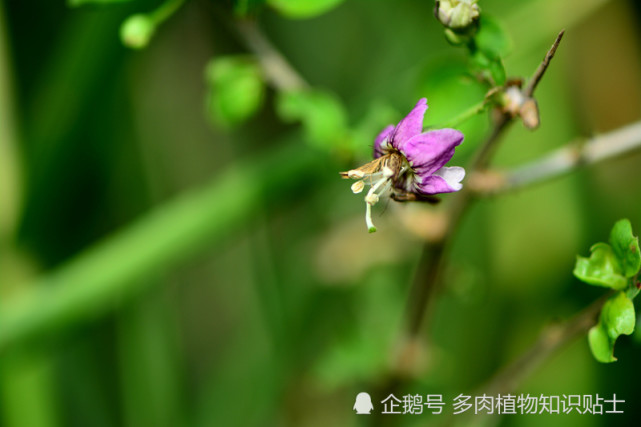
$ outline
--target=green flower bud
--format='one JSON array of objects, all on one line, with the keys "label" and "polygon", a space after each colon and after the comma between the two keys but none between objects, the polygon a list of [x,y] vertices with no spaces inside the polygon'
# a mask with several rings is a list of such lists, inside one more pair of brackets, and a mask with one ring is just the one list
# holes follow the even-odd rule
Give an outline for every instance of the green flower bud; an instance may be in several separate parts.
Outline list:
[{"label": "green flower bud", "polygon": [[478,0],[442,0],[437,2],[436,15],[440,22],[446,27],[454,29],[462,29],[468,27],[478,19],[480,11],[479,7],[477,4]]},{"label": "green flower bud", "polygon": [[148,16],[143,14],[137,14],[131,16],[124,21],[120,29],[120,35],[122,43],[130,48],[139,49],[146,47],[155,32],[156,26],[155,22]]}]

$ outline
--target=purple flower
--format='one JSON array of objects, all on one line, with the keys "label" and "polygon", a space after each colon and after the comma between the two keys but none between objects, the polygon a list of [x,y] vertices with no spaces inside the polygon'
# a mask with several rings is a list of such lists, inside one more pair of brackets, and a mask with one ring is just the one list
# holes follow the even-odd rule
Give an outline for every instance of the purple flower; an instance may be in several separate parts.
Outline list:
[{"label": "purple flower", "polygon": [[370,232],[376,231],[371,219],[371,206],[377,203],[381,195],[390,192],[395,200],[430,200],[431,195],[459,191],[462,187],[461,181],[465,175],[465,170],[461,167],[447,167],[443,166],[452,158],[456,148],[464,139],[463,133],[453,129],[439,129],[422,133],[423,118],[427,108],[427,100],[423,97],[407,116],[396,125],[389,125],[376,137],[374,147],[374,160],[356,169],[341,173],[345,178],[359,179],[351,186],[354,193],[362,192],[366,184],[372,186],[365,197],[366,207],[366,222]]}]

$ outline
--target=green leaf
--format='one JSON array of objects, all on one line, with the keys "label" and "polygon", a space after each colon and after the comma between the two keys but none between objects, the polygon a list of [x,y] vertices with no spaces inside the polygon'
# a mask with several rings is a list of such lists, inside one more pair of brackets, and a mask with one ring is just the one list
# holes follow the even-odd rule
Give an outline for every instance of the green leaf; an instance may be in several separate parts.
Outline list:
[{"label": "green leaf", "polygon": [[479,74],[486,80],[491,79],[496,86],[505,84],[506,74],[502,60],[499,58],[490,58],[483,52],[479,50],[476,50],[471,57],[470,71],[474,74]]},{"label": "green leaf", "polygon": [[67,5],[71,7],[75,7],[80,6],[84,4],[102,4],[119,3],[130,2],[133,0],[67,0]]},{"label": "green leaf", "polygon": [[276,106],[278,115],[286,122],[302,121],[307,136],[312,144],[324,148],[336,146],[342,144],[347,132],[347,117],[342,104],[333,94],[317,90],[284,91],[279,93]]},{"label": "green leaf", "polygon": [[590,258],[586,258],[578,256],[573,273],[578,279],[589,284],[620,290],[624,289],[628,283],[627,279],[620,274],[620,269],[618,261],[612,249],[608,244],[602,243],[597,243],[591,247],[591,254]]},{"label": "green leaf", "polygon": [[504,84],[506,80],[506,72],[502,60],[498,59],[490,62],[489,67],[489,71],[492,78],[497,86],[500,86]]},{"label": "green leaf", "polygon": [[485,14],[481,14],[479,31],[476,35],[475,40],[477,48],[485,54],[490,60],[497,60],[507,55],[512,50],[512,42],[507,32],[497,20]]},{"label": "green leaf", "polygon": [[206,78],[209,88],[207,96],[207,107],[209,115],[214,121],[229,127],[235,126],[251,117],[262,105],[265,89],[261,71],[257,63],[251,59],[246,57],[229,56],[212,60],[206,68]]},{"label": "green leaf", "polygon": [[314,17],[322,14],[341,4],[345,0],[267,0],[268,4],[286,17],[294,19],[302,19]]},{"label": "green leaf", "polygon": [[588,334],[588,340],[591,351],[596,360],[602,363],[610,363],[617,360],[613,355],[613,348],[610,344],[608,335],[600,323],[591,328]]},{"label": "green leaf", "polygon": [[610,235],[610,243],[615,254],[620,264],[623,276],[630,278],[636,275],[641,267],[641,256],[638,239],[632,232],[632,227],[628,219],[622,219],[615,224]]},{"label": "green leaf", "polygon": [[621,334],[628,335],[633,333],[635,325],[635,315],[634,306],[631,300],[626,296],[624,292],[619,292],[609,299],[604,305],[601,314],[601,321],[611,340],[616,340]]},{"label": "green leaf", "polygon": [[632,301],[626,296],[624,292],[619,292],[607,300],[602,309],[600,317],[599,324],[590,329],[588,339],[591,350],[596,360],[603,363],[609,363],[618,360],[613,356],[615,342],[620,335],[631,335],[634,331],[636,321],[634,307]]}]

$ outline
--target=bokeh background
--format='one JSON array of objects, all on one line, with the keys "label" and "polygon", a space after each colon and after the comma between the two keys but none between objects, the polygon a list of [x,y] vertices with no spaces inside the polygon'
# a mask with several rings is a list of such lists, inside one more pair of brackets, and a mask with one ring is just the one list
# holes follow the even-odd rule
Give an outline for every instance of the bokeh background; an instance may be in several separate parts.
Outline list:
[{"label": "bokeh background", "polygon": [[[362,197],[353,195],[336,173],[366,161],[374,136],[385,125],[398,121],[423,95],[429,99],[428,125],[444,122],[481,100],[484,92],[472,79],[462,77],[466,53],[449,45],[432,13],[433,1],[347,0],[326,13],[306,19],[291,19],[266,6],[257,15],[258,26],[311,86],[331,93],[345,111],[346,142],[323,147],[299,124],[284,120],[275,106],[279,93],[268,87],[257,115],[233,127],[219,121],[206,106],[212,90],[204,74],[210,59],[249,52],[236,33],[228,2],[190,0],[159,28],[146,50],[128,50],[119,41],[119,26],[130,15],[155,9],[161,2],[147,0],[72,8],[63,3],[5,0],[0,3],[0,421],[2,426],[347,426],[368,424],[351,411],[358,391],[374,391],[388,373],[397,348],[406,298],[424,238],[429,238],[440,208],[389,204],[376,207],[377,234],[366,233]],[[571,276],[576,254],[587,255],[591,243],[606,240],[614,221],[628,217],[637,233],[641,228],[641,153],[580,170],[564,178],[477,203],[465,218],[453,246],[443,291],[434,304],[417,377],[403,386],[402,393],[442,394],[447,403],[460,393],[471,393],[498,369],[531,346],[545,325],[570,317],[604,293]],[[481,9],[501,22],[514,41],[505,63],[509,76],[529,77],[562,27],[567,34],[537,93],[542,125],[533,133],[517,123],[506,135],[493,164],[514,167],[570,142],[607,132],[641,118],[641,10],[636,2],[620,0],[480,0]],[[569,344],[533,372],[517,391],[534,395],[590,394],[624,399],[622,415],[513,416],[491,421],[507,426],[634,425],[641,415],[639,360],[641,340],[636,336],[618,339],[615,364],[603,365],[593,360],[584,337]],[[451,163],[465,165],[490,126],[486,114],[462,124],[466,139]],[[449,423],[446,415],[395,416],[395,426]]]}]

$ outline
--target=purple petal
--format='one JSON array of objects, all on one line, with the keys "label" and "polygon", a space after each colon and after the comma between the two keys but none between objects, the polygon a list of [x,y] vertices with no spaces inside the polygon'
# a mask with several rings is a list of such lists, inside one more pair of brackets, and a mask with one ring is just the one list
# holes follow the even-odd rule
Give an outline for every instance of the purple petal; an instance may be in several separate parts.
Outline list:
[{"label": "purple petal", "polygon": [[426,98],[421,98],[408,115],[399,122],[394,131],[391,137],[391,144],[397,149],[402,150],[403,145],[414,136],[418,135],[422,132],[424,115],[428,107]]},{"label": "purple petal", "polygon": [[452,188],[445,179],[437,175],[433,175],[423,178],[422,184],[418,184],[415,192],[422,194],[428,195],[432,195],[442,193],[448,193],[457,191],[461,188],[456,189]]},{"label": "purple petal", "polygon": [[461,182],[465,176],[465,170],[461,167],[455,166],[453,167],[443,167],[435,172],[434,172],[433,176],[438,176],[444,179],[449,187],[454,191],[459,191],[463,186]]},{"label": "purple petal", "polygon": [[389,125],[381,131],[375,140],[374,145],[374,158],[378,158],[385,154],[389,146],[390,146],[389,141],[389,136],[396,126],[393,125]]},{"label": "purple petal", "polygon": [[462,142],[464,137],[462,133],[453,129],[441,129],[431,131],[415,136],[404,144],[401,150],[418,176],[425,177],[429,176],[442,167],[451,159],[455,151],[455,147]]}]

